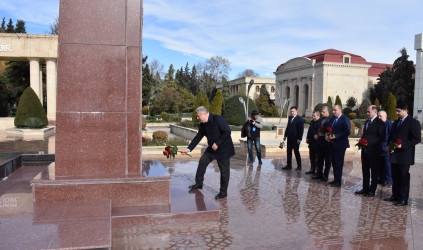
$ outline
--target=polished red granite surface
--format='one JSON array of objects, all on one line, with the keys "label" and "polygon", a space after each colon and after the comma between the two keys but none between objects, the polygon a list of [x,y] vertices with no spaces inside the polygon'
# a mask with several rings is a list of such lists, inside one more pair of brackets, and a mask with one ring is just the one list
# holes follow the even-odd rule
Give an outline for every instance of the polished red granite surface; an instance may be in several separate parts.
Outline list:
[{"label": "polished red granite surface", "polygon": [[60,15],[61,33],[59,37],[58,58],[58,73],[56,126],[56,176],[69,177],[84,175],[88,176],[107,175],[111,176],[135,173],[140,173],[141,151],[141,68],[142,0],[112,0],[108,1],[60,0]]}]

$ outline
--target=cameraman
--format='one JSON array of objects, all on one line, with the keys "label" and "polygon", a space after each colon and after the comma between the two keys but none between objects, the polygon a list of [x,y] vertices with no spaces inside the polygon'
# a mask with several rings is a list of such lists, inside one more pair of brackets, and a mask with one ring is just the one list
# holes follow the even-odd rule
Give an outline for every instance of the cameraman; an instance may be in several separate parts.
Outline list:
[{"label": "cameraman", "polygon": [[257,156],[260,166],[262,163],[261,157],[260,138],[260,129],[263,128],[262,122],[263,122],[262,118],[259,115],[258,111],[254,110],[253,110],[251,114],[251,118],[248,119],[244,124],[241,131],[241,137],[247,137],[247,143],[248,149],[249,159],[248,163],[252,163],[254,162],[254,158],[252,150],[252,144],[254,143],[257,152]]}]

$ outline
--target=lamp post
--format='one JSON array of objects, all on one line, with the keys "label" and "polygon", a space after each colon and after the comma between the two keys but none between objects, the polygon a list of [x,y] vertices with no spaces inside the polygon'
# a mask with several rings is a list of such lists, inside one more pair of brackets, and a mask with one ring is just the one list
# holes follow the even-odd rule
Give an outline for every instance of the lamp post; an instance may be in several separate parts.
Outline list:
[{"label": "lamp post", "polygon": [[248,86],[247,95],[247,101],[246,116],[246,120],[248,120],[248,111],[249,105],[248,107],[249,99],[249,93],[251,88],[254,83],[254,79],[251,79]]},{"label": "lamp post", "polygon": [[[285,98],[284,105],[283,105],[285,109],[285,105],[289,103],[290,99],[291,98],[286,99],[285,97],[284,100]],[[288,118],[288,114],[289,114],[287,110],[286,116],[287,114],[287,118]]]},{"label": "lamp post", "polygon": [[281,111],[280,115],[279,126],[281,123],[281,119],[283,115],[283,109],[284,107],[282,105],[282,99],[279,93],[279,89],[277,88],[275,88],[275,99],[277,98],[279,101],[280,113]]},{"label": "lamp post", "polygon": [[244,99],[241,97],[239,97],[239,100],[243,105],[245,113],[246,120],[248,120],[247,110],[246,107]]}]

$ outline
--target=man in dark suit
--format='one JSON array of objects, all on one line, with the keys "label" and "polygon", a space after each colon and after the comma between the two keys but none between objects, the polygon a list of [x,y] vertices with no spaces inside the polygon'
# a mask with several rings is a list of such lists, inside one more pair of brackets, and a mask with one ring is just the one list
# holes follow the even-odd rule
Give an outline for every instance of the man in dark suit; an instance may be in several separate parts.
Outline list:
[{"label": "man in dark suit", "polygon": [[349,118],[342,114],[342,109],[340,105],[335,105],[333,109],[333,116],[329,122],[331,126],[332,130],[332,135],[326,136],[326,140],[331,142],[331,153],[333,170],[334,176],[334,180],[328,183],[333,187],[340,187],[341,185],[344,160],[346,149],[350,147],[348,137],[350,133],[351,126]]},{"label": "man in dark suit", "polygon": [[[384,200],[387,201],[394,201],[396,206],[403,206],[408,204],[410,184],[410,172],[409,174],[410,165],[414,165],[415,145],[421,141],[421,127],[419,122],[408,114],[408,108],[406,104],[402,103],[398,103],[396,107],[396,112],[398,119],[393,123],[390,137],[389,138],[389,142],[397,143],[397,147],[395,149],[390,158],[393,183],[392,188],[392,196]],[[402,140],[399,145],[397,140]],[[387,150],[390,151],[389,144]]]},{"label": "man in dark suit", "polygon": [[[324,131],[320,130],[318,134],[318,139],[317,146],[318,150],[317,157],[318,157],[317,164],[317,170],[316,175],[311,179],[319,179],[322,181],[327,181],[330,170],[331,164],[331,142],[326,141]],[[327,106],[323,106],[321,112],[321,116],[320,120],[321,126],[325,128],[331,126],[330,121],[331,121],[330,112],[330,108]]]},{"label": "man in dark suit", "polygon": [[196,174],[195,184],[188,187],[191,190],[202,189],[203,185],[204,177],[208,164],[216,159],[221,173],[220,186],[220,192],[216,195],[215,199],[223,199],[227,197],[227,190],[229,182],[230,172],[230,157],[236,154],[232,140],[230,127],[224,118],[218,115],[214,115],[208,111],[206,107],[201,106],[196,109],[197,118],[201,123],[197,134],[186,149],[182,150],[182,154],[185,154],[193,150],[205,135],[208,141],[208,146],[205,152],[200,159]]},{"label": "man in dark suit", "polygon": [[307,134],[306,141],[308,143],[309,151],[310,166],[310,170],[305,173],[307,174],[315,174],[317,169],[317,150],[318,130],[320,129],[321,123],[320,116],[320,112],[318,111],[314,111],[312,115],[312,119],[310,123]]},{"label": "man in dark suit", "polygon": [[284,142],[288,137],[287,146],[287,165],[281,169],[292,169],[292,149],[294,152],[297,164],[297,171],[301,171],[302,167],[301,162],[301,157],[299,151],[299,146],[301,142],[304,130],[304,121],[302,117],[297,114],[297,107],[293,106],[290,110],[291,116],[289,117],[288,124],[285,131],[284,138]]},{"label": "man in dark suit", "polygon": [[388,144],[388,140],[391,133],[392,125],[393,124],[388,118],[387,120],[387,115],[386,111],[382,110],[378,113],[379,120],[380,119],[384,122],[385,126],[385,140],[381,143],[383,154],[382,152],[381,159],[381,170],[379,180],[379,184],[381,184],[385,187],[391,187],[392,185],[391,167],[390,158],[390,153],[386,151]]},{"label": "man in dark suit", "polygon": [[[363,187],[360,191],[356,191],[355,194],[362,194],[366,197],[374,197],[377,187],[379,181],[380,171],[381,170],[380,166],[382,151],[381,145],[385,138],[385,125],[383,121],[378,118],[377,113],[378,111],[376,105],[372,105],[368,107],[367,112],[368,119],[365,124],[363,134],[361,138],[367,140],[368,145],[363,148],[361,153],[362,163]],[[371,186],[370,183],[370,175],[371,177]]]}]

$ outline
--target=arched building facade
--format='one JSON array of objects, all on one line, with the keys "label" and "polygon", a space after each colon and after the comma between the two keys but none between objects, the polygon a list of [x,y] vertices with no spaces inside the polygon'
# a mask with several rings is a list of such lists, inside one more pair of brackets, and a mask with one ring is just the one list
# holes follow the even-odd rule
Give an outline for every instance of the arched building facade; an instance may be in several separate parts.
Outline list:
[{"label": "arched building facade", "polygon": [[323,103],[327,101],[329,96],[334,100],[338,94],[344,104],[350,96],[354,96],[359,104],[368,94],[368,89],[377,83],[378,75],[384,71],[387,67],[393,67],[389,64],[373,63],[368,62],[361,56],[333,49],[330,49],[301,57],[291,59],[280,65],[274,73],[276,77],[276,87],[281,92],[281,96],[286,99],[290,98],[289,106],[297,106],[299,115],[311,116],[314,107],[319,103]]}]

